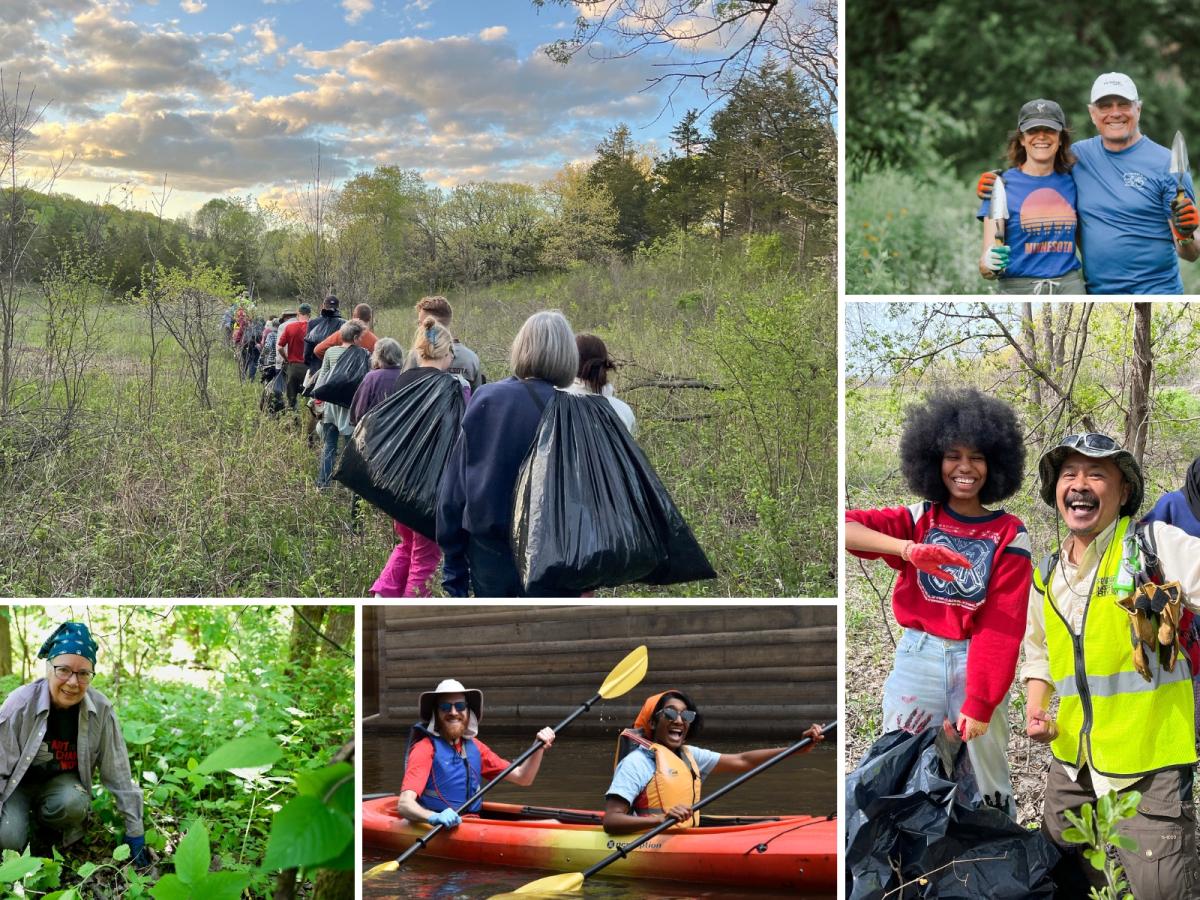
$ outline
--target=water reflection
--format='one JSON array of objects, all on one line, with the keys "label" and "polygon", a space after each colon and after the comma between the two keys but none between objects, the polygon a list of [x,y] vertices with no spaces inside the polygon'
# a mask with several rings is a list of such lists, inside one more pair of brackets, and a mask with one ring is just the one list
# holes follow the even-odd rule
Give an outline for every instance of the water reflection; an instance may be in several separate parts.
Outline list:
[{"label": "water reflection", "polygon": [[[706,809],[713,814],[776,815],[802,813],[823,816],[836,810],[836,752],[832,744],[788,760],[764,772]],[[535,783],[527,789],[503,784],[488,793],[487,799],[506,802],[599,810],[611,778],[614,741],[567,735],[547,754]],[[496,867],[416,856],[399,871],[363,883],[364,898],[409,897],[419,900],[476,900],[515,889],[549,873],[539,870]],[[600,874],[587,880],[582,900],[684,900],[691,897],[706,900],[760,899],[780,896],[779,891],[679,885],[664,881],[608,878]],[[380,734],[365,734],[361,756],[365,794],[395,792],[401,780],[405,734]],[[482,735],[494,751],[512,760],[530,744],[526,738]],[[735,752],[767,745],[768,741],[734,741],[706,736],[701,745],[718,752]],[[708,794],[736,776],[716,774],[704,782]],[[363,870],[390,857],[366,847]]]}]

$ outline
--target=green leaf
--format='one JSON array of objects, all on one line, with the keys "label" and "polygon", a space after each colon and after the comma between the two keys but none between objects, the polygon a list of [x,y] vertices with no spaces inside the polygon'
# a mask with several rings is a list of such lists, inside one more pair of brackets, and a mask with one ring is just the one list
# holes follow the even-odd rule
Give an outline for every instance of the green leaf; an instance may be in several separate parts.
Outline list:
[{"label": "green leaf", "polygon": [[60,891],[56,891],[46,895],[42,900],[81,900],[80,896],[76,889],[71,888]]},{"label": "green leaf", "polygon": [[152,897],[156,900],[191,900],[192,896],[187,886],[174,874],[168,874],[160,878],[150,891]]},{"label": "green leaf", "polygon": [[208,873],[211,860],[211,854],[208,834],[204,823],[198,820],[192,824],[177,849],[173,858],[176,874],[184,885],[197,887]]},{"label": "green leaf", "polygon": [[210,873],[205,880],[202,887],[205,900],[237,900],[250,882],[252,877],[250,873],[233,871],[221,871]]},{"label": "green leaf", "polygon": [[1107,860],[1106,854],[1100,850],[1085,850],[1084,854],[1096,871],[1103,871]]},{"label": "green leaf", "polygon": [[84,862],[76,871],[81,881],[85,880],[99,868],[99,866],[92,862]]},{"label": "green leaf", "polygon": [[283,751],[274,740],[264,735],[254,735],[234,739],[219,747],[211,753],[199,764],[197,771],[202,774],[207,774],[230,769],[254,767],[273,764],[281,758]]},{"label": "green leaf", "polygon": [[298,796],[289,801],[273,818],[263,867],[268,870],[318,865],[340,854],[348,842],[353,840],[353,827],[351,819],[331,809],[314,797]]},{"label": "green leaf", "polygon": [[1086,843],[1086,839],[1083,833],[1079,828],[1073,827],[1069,827],[1062,832],[1062,839],[1069,843]]},{"label": "green leaf", "polygon": [[353,767],[350,763],[339,763],[316,770],[297,772],[295,778],[298,793],[302,796],[314,797],[348,815],[354,816]]},{"label": "green leaf", "polygon": [[129,845],[125,843],[122,843],[114,847],[113,854],[114,860],[121,861],[128,859],[131,851]]},{"label": "green leaf", "polygon": [[19,881],[28,875],[39,870],[44,862],[40,857],[16,856],[0,865],[0,882],[6,882],[10,883]]},{"label": "green leaf", "polygon": [[1109,843],[1116,847],[1132,852],[1137,852],[1138,846],[1134,840],[1127,836],[1115,833],[1110,836]]}]

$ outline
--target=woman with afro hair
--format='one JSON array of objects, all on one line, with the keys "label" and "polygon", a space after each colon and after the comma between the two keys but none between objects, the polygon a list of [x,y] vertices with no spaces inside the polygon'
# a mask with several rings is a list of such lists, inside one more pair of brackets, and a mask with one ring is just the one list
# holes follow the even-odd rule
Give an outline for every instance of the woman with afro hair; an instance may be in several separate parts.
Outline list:
[{"label": "woman with afro hair", "polygon": [[941,393],[910,409],[900,443],[901,468],[907,484],[923,500],[906,507],[846,511],[845,548],[863,559],[882,559],[899,573],[893,594],[893,612],[904,633],[897,647],[895,664],[884,686],[883,711],[884,731],[920,732],[931,726],[955,730],[968,745],[969,757],[985,801],[1016,818],[1007,758],[1007,707],[1024,629],[1032,573],[1030,541],[1021,520],[1003,510],[986,508],[1018,490],[1024,473],[1024,436],[1012,407],[972,389]]}]

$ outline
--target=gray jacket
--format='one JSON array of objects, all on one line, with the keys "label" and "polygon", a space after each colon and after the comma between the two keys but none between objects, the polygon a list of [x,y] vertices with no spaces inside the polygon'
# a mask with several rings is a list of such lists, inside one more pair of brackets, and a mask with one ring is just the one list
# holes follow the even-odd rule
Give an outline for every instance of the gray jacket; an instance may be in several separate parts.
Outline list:
[{"label": "gray jacket", "polygon": [[[132,779],[126,747],[110,699],[93,687],[89,687],[81,703],[77,743],[79,776],[84,789],[91,793],[93,772],[99,767],[101,781],[111,794],[125,821],[126,838],[143,835],[143,795]],[[46,678],[41,678],[10,693],[0,708],[0,808],[13,794],[38,754],[45,737],[50,706],[50,693]]]}]

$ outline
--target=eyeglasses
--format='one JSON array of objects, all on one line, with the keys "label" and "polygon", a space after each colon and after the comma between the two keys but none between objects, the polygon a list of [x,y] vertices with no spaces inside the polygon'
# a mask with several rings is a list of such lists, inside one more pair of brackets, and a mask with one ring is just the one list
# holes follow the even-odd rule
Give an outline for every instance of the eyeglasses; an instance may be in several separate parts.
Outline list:
[{"label": "eyeglasses", "polygon": [[456,701],[454,702],[440,702],[438,705],[439,710],[444,713],[449,713],[452,709],[460,713],[466,711],[468,707],[467,701]]},{"label": "eyeglasses", "polygon": [[82,670],[78,671],[74,670],[68,666],[53,666],[53,671],[56,677],[61,681],[69,681],[72,676],[75,676],[79,684],[84,685],[88,684],[93,678],[95,673],[89,670]]},{"label": "eyeglasses", "polygon": [[695,720],[697,713],[691,710],[678,710],[672,707],[666,707],[661,710],[661,714],[669,721],[673,722],[682,719],[683,722],[690,724]]},{"label": "eyeglasses", "polygon": [[1120,448],[1115,440],[1107,435],[1099,433],[1080,433],[1066,436],[1059,445],[1073,449],[1083,448],[1095,451],[1110,451]]}]

